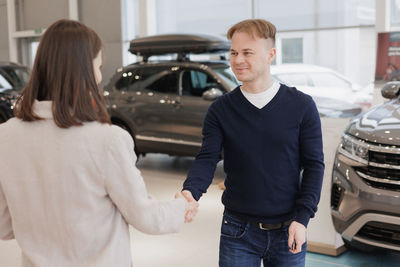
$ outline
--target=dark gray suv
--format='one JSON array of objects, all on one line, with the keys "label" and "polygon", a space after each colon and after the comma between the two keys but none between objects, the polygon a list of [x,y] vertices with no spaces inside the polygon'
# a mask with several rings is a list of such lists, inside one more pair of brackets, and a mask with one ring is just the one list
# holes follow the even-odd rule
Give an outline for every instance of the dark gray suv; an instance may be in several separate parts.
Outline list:
[{"label": "dark gray suv", "polygon": [[188,62],[170,61],[141,64],[137,63],[123,68],[113,77],[109,85],[105,87],[105,97],[113,123],[118,125],[128,130],[134,138],[137,152],[142,154],[151,152],[193,156],[198,152],[201,144],[201,132],[203,119],[210,104],[219,96],[237,86],[234,78],[226,71],[230,67],[224,62]]},{"label": "dark gray suv", "polygon": [[383,96],[391,100],[370,110],[351,121],[342,137],[342,141],[338,148],[334,165],[332,177],[331,202],[331,210],[334,225],[336,229],[342,236],[345,243],[349,246],[364,249],[375,247],[385,248],[400,251],[400,101],[399,97],[400,89],[400,82],[390,82],[383,87],[381,91]]},{"label": "dark gray suv", "polygon": [[[142,57],[142,61],[120,68],[105,87],[104,95],[113,123],[122,127],[129,131],[135,140],[137,154],[143,154],[151,152],[193,156],[198,152],[201,144],[201,132],[203,119],[210,104],[219,96],[229,91],[238,85],[235,79],[229,70],[229,66],[223,59],[212,61],[189,61],[189,54],[214,53],[227,52],[230,47],[229,41],[220,38],[200,35],[160,35],[151,37],[136,39],[131,42],[130,52]],[[177,53],[176,59],[164,61],[147,61],[150,56],[167,54],[173,52]]]},{"label": "dark gray suv", "polygon": [[7,62],[0,62],[0,124],[6,121],[13,116],[13,109],[20,92],[29,80],[29,69],[26,67],[15,63]]}]

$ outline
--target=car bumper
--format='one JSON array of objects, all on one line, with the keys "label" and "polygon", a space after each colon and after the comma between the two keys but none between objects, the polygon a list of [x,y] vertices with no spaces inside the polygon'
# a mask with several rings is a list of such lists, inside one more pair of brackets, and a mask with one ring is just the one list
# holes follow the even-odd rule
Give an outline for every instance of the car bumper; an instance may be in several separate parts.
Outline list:
[{"label": "car bumper", "polygon": [[362,243],[374,246],[400,251],[400,191],[390,190],[374,187],[367,184],[356,170],[355,167],[360,166],[359,163],[339,153],[337,153],[332,175],[331,208],[332,217],[334,226],[337,232],[341,234],[343,238],[349,241],[356,240]]}]

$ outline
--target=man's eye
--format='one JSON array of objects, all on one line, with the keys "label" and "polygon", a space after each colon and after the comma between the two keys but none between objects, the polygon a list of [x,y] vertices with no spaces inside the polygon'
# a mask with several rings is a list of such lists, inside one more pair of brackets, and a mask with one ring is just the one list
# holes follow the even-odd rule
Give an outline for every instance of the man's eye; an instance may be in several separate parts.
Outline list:
[{"label": "man's eye", "polygon": [[230,55],[233,56],[237,55],[237,53],[235,52],[231,52]]},{"label": "man's eye", "polygon": [[253,53],[249,52],[244,52],[244,55],[251,55]]}]

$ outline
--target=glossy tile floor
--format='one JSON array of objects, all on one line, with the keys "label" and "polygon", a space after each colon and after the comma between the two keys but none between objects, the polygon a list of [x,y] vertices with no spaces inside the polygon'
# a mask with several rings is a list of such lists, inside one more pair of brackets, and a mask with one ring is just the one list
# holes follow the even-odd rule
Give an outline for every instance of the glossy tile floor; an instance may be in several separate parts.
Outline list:
[{"label": "glossy tile floor", "polygon": [[[133,267],[153,267],[157,266],[164,267],[218,267],[218,255],[219,233],[220,224],[223,207],[220,200],[222,192],[218,187],[218,183],[223,180],[223,171],[220,164],[217,169],[216,176],[206,195],[200,200],[200,211],[194,222],[190,224],[185,224],[180,233],[158,236],[147,235],[131,228],[131,246],[133,258]],[[187,171],[193,158],[170,157],[165,155],[157,155],[153,154],[140,159],[138,164],[146,183],[148,191],[160,200],[172,199],[175,192],[180,190]],[[333,257],[311,253],[307,253],[306,260],[306,267],[313,267],[322,266],[331,267],[341,266],[350,267],[400,267],[400,253],[390,252],[363,253],[352,251],[348,251],[337,257]],[[12,267],[21,265],[20,249],[14,239],[13,241],[0,242],[0,267]]]}]

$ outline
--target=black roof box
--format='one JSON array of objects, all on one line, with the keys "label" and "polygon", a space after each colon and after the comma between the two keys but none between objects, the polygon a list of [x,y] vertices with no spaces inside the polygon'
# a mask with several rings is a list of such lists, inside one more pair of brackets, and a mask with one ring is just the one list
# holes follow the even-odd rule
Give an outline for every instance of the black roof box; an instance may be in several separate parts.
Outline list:
[{"label": "black roof box", "polygon": [[185,54],[196,54],[209,53],[226,52],[230,50],[230,42],[223,38],[216,36],[201,34],[166,34],[162,35],[157,35],[135,39],[131,41],[129,51],[134,54],[139,56],[148,57],[154,55],[168,54],[172,53]]}]

